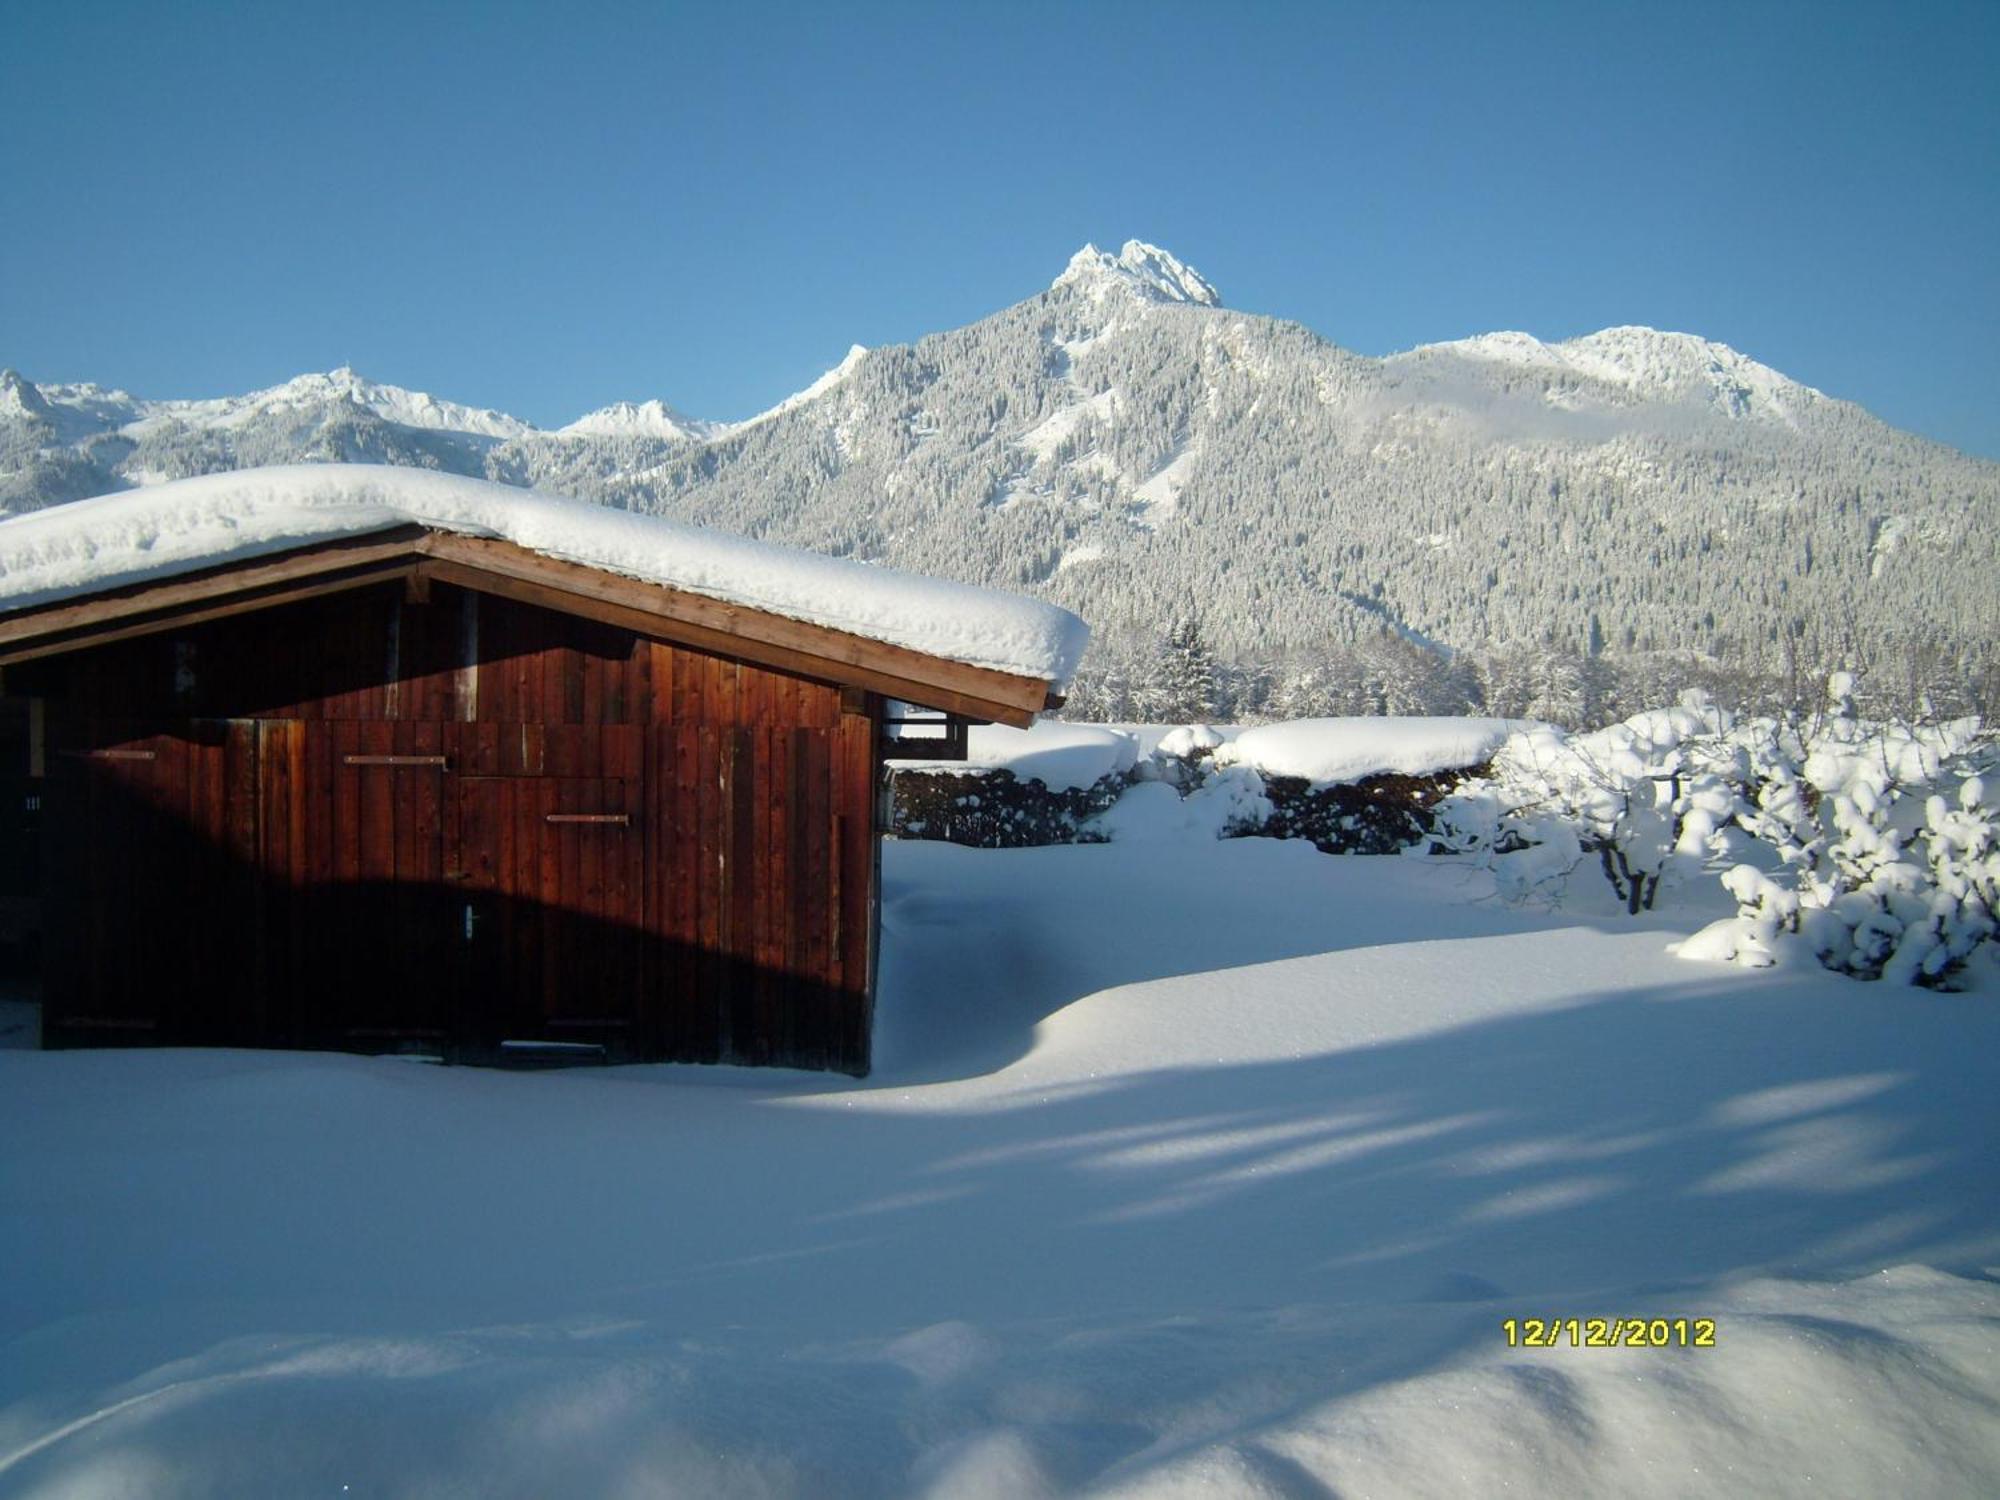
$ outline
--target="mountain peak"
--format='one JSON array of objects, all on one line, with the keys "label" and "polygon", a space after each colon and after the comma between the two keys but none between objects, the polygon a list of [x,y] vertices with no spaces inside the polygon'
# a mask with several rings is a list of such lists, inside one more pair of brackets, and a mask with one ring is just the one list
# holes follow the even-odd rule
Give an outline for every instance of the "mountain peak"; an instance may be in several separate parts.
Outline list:
[{"label": "mountain peak", "polygon": [[1759,416],[1793,424],[1802,405],[1821,394],[1722,343],[1696,335],[1623,324],[1553,344],[1522,332],[1498,332],[1422,347],[1396,359],[1439,353],[1487,363],[1532,367],[1584,377],[1630,390],[1701,399],[1723,414],[1734,417]]},{"label": "mountain peak", "polygon": [[234,425],[264,413],[313,408],[328,403],[344,403],[367,411],[387,421],[414,428],[453,432],[501,441],[531,432],[530,425],[505,413],[443,401],[427,393],[370,380],[345,363],[331,371],[306,373],[264,390],[210,402],[164,403],[177,415],[200,424]]},{"label": "mountain peak", "polygon": [[0,414],[32,419],[46,418],[51,410],[39,389],[12,368],[0,370]]},{"label": "mountain peak", "polygon": [[1076,253],[1051,288],[1073,286],[1099,300],[1116,288],[1152,301],[1221,307],[1221,298],[1218,290],[1194,269],[1164,249],[1135,239],[1126,241],[1116,257],[1088,243]]},{"label": "mountain peak", "polygon": [[583,416],[558,430],[561,435],[592,436],[641,436],[673,441],[699,441],[717,431],[717,424],[689,417],[657,398],[640,403],[621,401]]}]

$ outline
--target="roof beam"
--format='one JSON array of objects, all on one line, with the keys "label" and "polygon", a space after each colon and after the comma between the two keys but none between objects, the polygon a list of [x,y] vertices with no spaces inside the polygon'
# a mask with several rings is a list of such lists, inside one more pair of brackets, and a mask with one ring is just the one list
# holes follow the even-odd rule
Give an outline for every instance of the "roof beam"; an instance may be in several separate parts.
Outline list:
[{"label": "roof beam", "polygon": [[272,584],[248,594],[229,597],[210,604],[185,606],[165,612],[121,616],[99,625],[90,625],[0,648],[0,666],[14,665],[138,637],[169,632],[187,626],[361,588],[412,575],[419,565],[406,558],[349,569],[333,575],[317,575],[291,584]]},{"label": "roof beam", "polygon": [[20,660],[260,608],[311,595],[301,589],[318,582],[330,585],[310,592],[330,592],[410,570],[414,545],[425,533],[422,527],[405,526],[331,541],[161,579],[144,581],[0,615],[0,661]]}]

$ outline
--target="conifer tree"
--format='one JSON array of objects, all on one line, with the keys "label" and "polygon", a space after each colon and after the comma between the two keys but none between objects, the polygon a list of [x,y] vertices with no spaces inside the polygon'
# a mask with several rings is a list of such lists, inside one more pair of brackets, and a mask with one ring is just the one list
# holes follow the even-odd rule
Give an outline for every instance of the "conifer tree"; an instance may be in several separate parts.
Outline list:
[{"label": "conifer tree", "polygon": [[1160,645],[1148,687],[1153,715],[1164,723],[1204,723],[1218,716],[1218,675],[1215,660],[1203,637],[1198,621],[1190,615],[1173,622]]}]

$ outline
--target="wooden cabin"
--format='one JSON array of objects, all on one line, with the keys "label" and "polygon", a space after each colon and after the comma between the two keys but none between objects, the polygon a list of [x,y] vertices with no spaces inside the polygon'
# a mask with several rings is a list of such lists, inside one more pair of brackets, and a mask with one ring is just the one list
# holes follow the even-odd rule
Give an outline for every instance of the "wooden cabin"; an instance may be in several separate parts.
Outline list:
[{"label": "wooden cabin", "polygon": [[[998,669],[538,551],[518,541],[394,517],[386,525],[213,560],[196,544],[166,574],[42,590],[0,616],[0,663],[9,697],[25,698],[42,785],[44,1046],[170,1044],[425,1052],[469,1061],[556,1055],[868,1070],[878,931],[878,795],[892,703],[923,705],[945,722],[1028,722],[1050,699],[1056,676]],[[814,558],[861,590],[897,587],[899,575]],[[0,571],[17,559],[9,529],[63,518],[48,512],[0,525]],[[505,490],[502,515],[531,500]]]}]

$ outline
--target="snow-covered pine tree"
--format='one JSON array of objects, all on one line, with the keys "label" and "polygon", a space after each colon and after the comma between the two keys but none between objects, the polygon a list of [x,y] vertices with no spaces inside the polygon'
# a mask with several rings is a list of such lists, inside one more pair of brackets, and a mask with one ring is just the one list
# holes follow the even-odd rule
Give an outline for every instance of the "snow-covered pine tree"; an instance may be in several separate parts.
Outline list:
[{"label": "snow-covered pine tree", "polygon": [[1175,621],[1167,631],[1159,647],[1147,687],[1148,709],[1161,722],[1182,724],[1207,722],[1218,716],[1219,688],[1217,666],[1196,618],[1190,614]]}]

